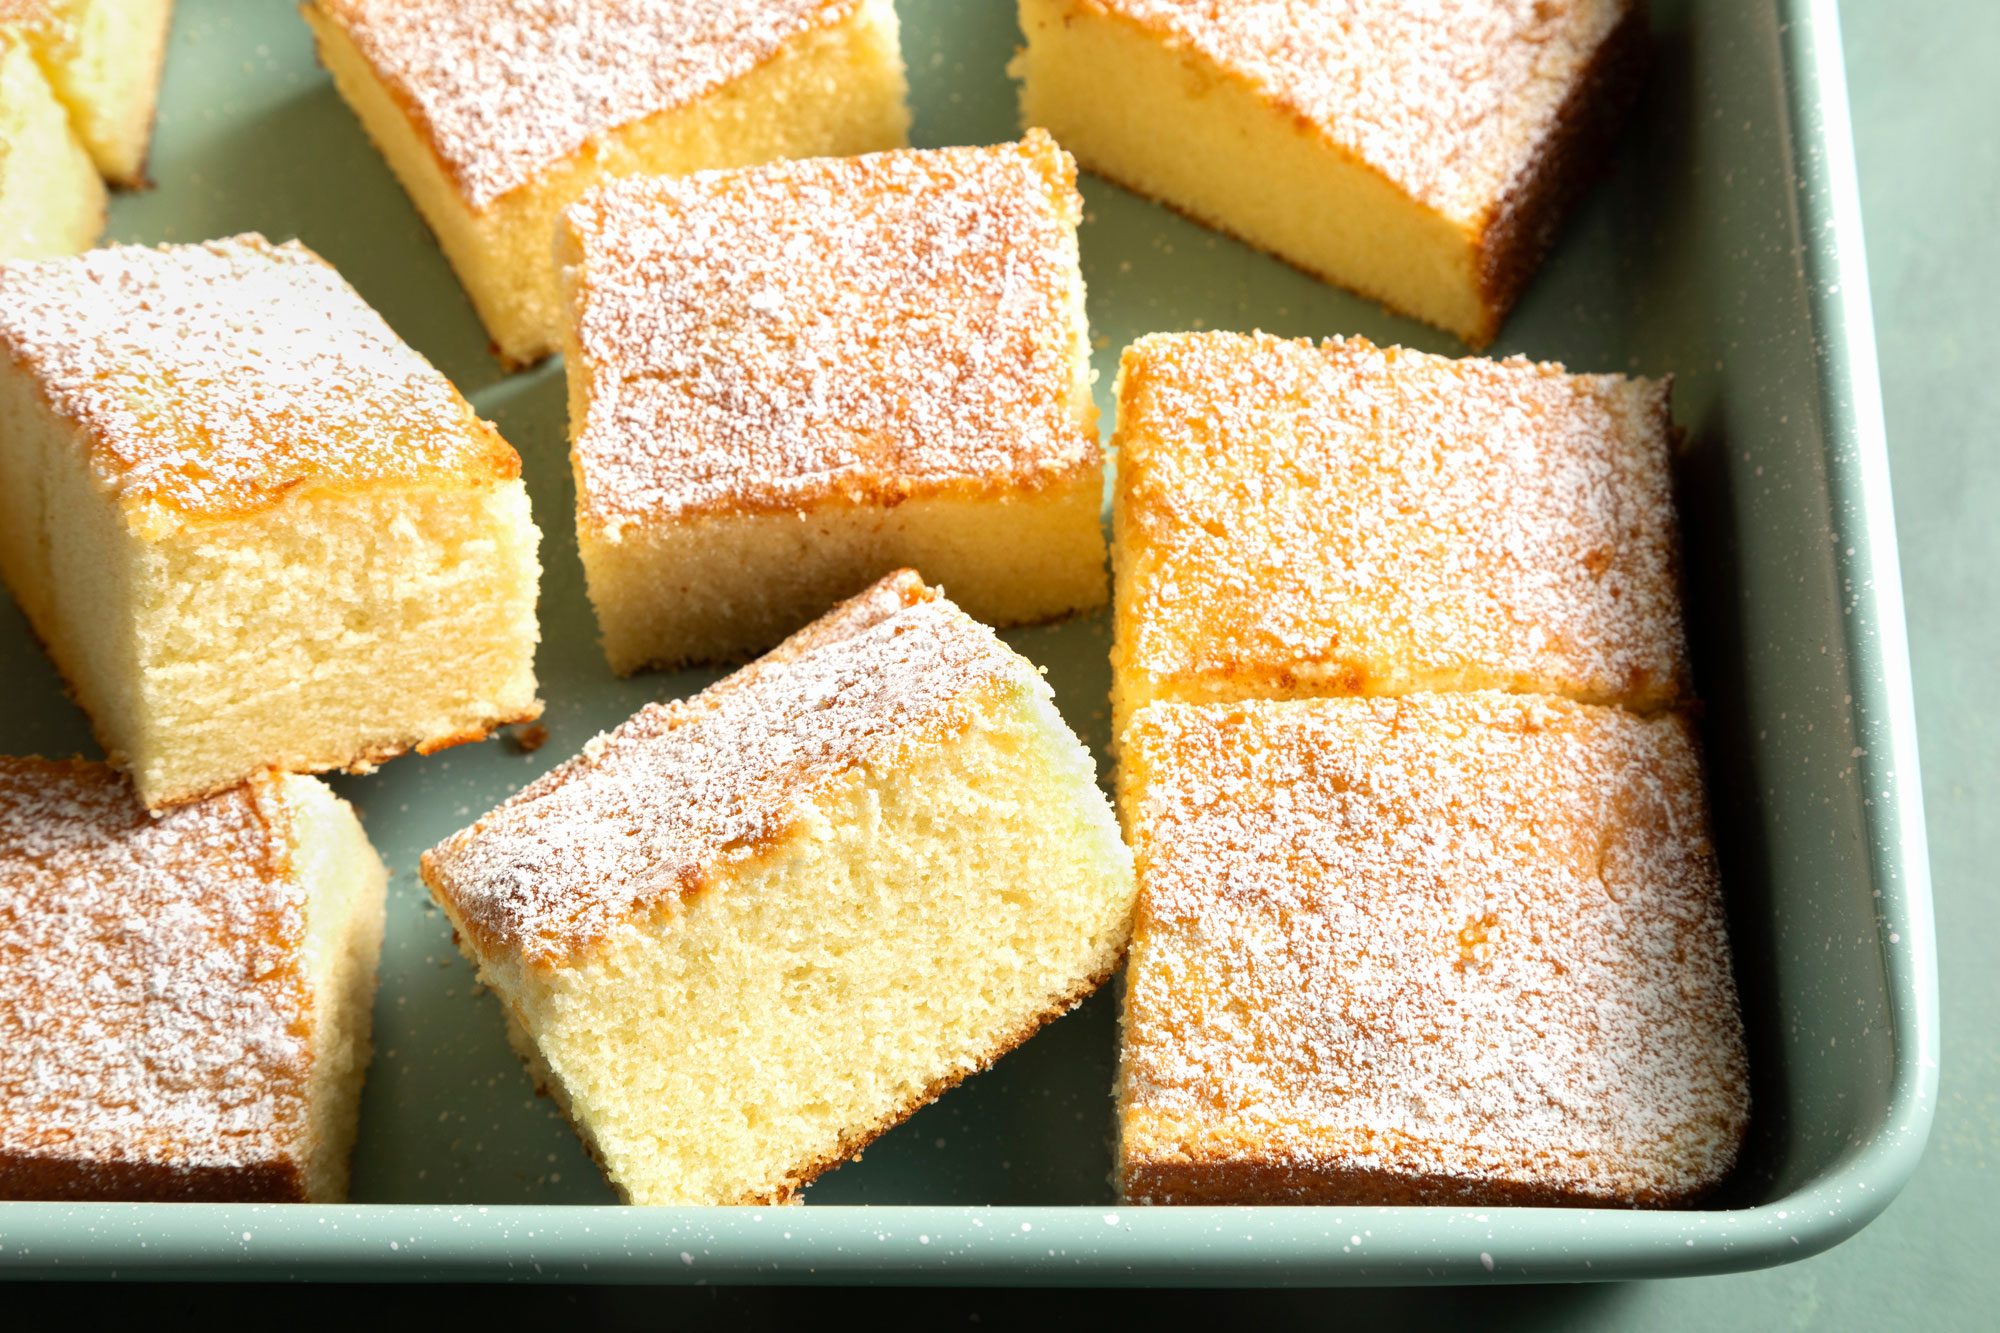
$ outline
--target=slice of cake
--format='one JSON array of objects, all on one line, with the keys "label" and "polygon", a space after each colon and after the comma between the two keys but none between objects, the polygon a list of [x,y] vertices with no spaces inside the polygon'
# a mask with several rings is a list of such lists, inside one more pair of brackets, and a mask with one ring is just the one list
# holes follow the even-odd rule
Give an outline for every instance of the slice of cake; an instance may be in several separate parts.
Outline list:
[{"label": "slice of cake", "polygon": [[364,769],[407,748],[427,752],[539,714],[533,670],[538,543],[515,452],[330,267],[302,247],[250,236],[192,246],[104,248],[73,259],[0,265],[0,571],[114,760],[133,774],[144,803],[154,808],[232,786],[258,770]]},{"label": "slice of cake", "polygon": [[172,8],[171,0],[0,0],[0,8],[38,10],[50,20],[37,29],[39,54],[54,90],[69,112],[74,129],[104,177],[121,186],[145,185],[145,161],[151,136]]},{"label": "slice of cake", "polygon": [[1651,710],[1683,700],[1688,683],[1669,468],[1672,439],[1668,382],[1609,375],[1571,375],[1555,364],[1436,357],[1351,339],[1287,342],[1260,335],[1204,334],[1148,336],[1125,351],[1118,385],[1114,683],[1116,726],[1151,698],[1215,699],[1499,688]]},{"label": "slice of cake", "polygon": [[90,247],[104,226],[106,200],[104,184],[35,57],[27,23],[16,17],[21,0],[0,0],[0,260],[68,255]]},{"label": "slice of cake", "polygon": [[350,807],[315,779],[272,775],[158,816],[149,815],[123,777],[95,762],[0,758],[0,1199],[338,1201],[344,1197],[370,1043],[371,1012],[383,926],[386,873]]},{"label": "slice of cake", "polygon": [[900,146],[908,125],[896,14],[888,0],[379,0],[311,0],[304,11],[333,80],[436,235],[505,361],[525,365],[554,350],[561,320],[550,243],[560,211],[605,177],[746,165],[778,158],[849,154]]},{"label": "slice of cake", "polygon": [[1119,1100],[1121,1189],[1129,1199],[1153,1202],[1658,1206],[1695,1199],[1731,1170],[1749,1113],[1745,1053],[1695,747],[1682,720],[1493,692],[1374,699],[1151,705],[1124,737],[1119,799],[1134,841],[1141,895],[1127,976]]},{"label": "slice of cake", "polygon": [[575,313],[566,338],[580,549],[609,658],[616,669],[740,658],[763,649],[894,568],[913,566],[989,625],[1041,621],[1104,602],[1103,484],[1076,237],[1081,208],[1071,160],[1044,133],[1014,143],[803,162],[610,185],[570,210],[558,246]]},{"label": "slice of cake", "polygon": [[517,1045],[628,1201],[646,1204],[778,1203],[1080,1000],[1112,972],[1127,938],[1133,891],[1129,858],[1086,751],[1064,724],[1037,669],[905,570],[841,606],[757,662],[689,700],[650,706],[424,857],[423,875],[484,981],[504,1004]]},{"label": "slice of cake", "polygon": [[1606,151],[1636,93],[1648,34],[1645,0],[1228,0],[1019,0],[1026,46],[1016,62],[1025,122],[1048,127],[1090,169],[1239,237],[1317,275],[1485,346],[1548,249],[1563,215]]}]

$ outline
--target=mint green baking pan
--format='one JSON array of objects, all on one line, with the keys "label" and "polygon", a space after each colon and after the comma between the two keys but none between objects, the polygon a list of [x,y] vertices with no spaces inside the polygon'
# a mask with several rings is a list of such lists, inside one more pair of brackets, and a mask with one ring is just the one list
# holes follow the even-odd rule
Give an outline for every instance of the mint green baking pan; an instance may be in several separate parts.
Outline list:
[{"label": "mint green baking pan", "polygon": [[[192,240],[253,229],[310,243],[477,402],[521,452],[545,540],[541,659],[549,742],[531,755],[501,742],[393,762],[371,777],[338,779],[396,875],[350,1206],[0,1204],[0,1271],[14,1276],[770,1282],[1361,1284],[1617,1279],[1744,1269],[1791,1261],[1837,1244],[1876,1216],[1912,1173],[1932,1119],[1938,1060],[1936,965],[1904,625],[1839,35],[1833,3],[1655,0],[1656,60],[1636,121],[1493,349],[1590,369],[1672,373],[1688,448],[1679,475],[1697,675],[1739,979],[1752,1043],[1755,1121],[1739,1172],[1704,1208],[1688,1211],[1364,1208],[1145,1209],[1117,1204],[1109,1183],[1116,1005],[1108,990],[900,1127],[785,1209],[623,1209],[506,1045],[498,1005],[478,992],[415,875],[418,853],[652,698],[693,692],[709,673],[614,679],[601,658],[575,552],[560,367],[505,377],[434,243],[314,62],[305,30],[289,0],[179,0],[149,190],[113,205],[115,239]],[[1104,407],[1119,348],[1149,330],[1256,327],[1292,336],[1349,333],[1455,354],[1454,343],[1088,177],[1082,247]],[[901,0],[919,144],[990,143],[1018,130],[1005,64],[1018,41],[1011,0]],[[94,753],[87,729],[11,604],[0,605],[0,752]],[[1108,622],[1102,617],[1007,636],[1050,673],[1066,716],[1102,754],[1106,728]]]}]

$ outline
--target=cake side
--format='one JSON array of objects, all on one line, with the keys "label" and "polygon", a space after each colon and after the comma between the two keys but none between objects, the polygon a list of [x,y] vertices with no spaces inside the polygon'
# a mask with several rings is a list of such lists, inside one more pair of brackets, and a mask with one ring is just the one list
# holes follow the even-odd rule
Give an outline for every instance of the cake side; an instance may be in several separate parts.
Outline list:
[{"label": "cake side", "polygon": [[43,6],[54,19],[45,29],[41,53],[50,81],[68,109],[77,134],[105,179],[125,188],[144,187],[146,158],[152,132],[172,9],[171,0],[50,0]]},{"label": "cake side", "polygon": [[[513,4],[392,11],[363,4],[373,17],[357,27],[347,16],[358,7],[329,1],[304,7],[323,65],[440,242],[505,362],[524,366],[555,350],[564,310],[548,248],[560,211],[604,178],[754,164],[779,158],[853,154],[905,143],[908,115],[896,16],[890,0],[791,7],[712,6],[707,15],[722,22],[720,47],[676,39],[675,15],[628,4],[571,10],[551,28],[576,28],[562,42],[582,44],[551,59],[620,60],[636,42],[644,54],[606,84],[530,79],[533,97],[562,104],[522,103],[499,77],[509,60],[535,64],[534,44],[555,37],[519,23],[508,29],[514,52],[486,50],[486,35],[463,27]],[[472,43],[467,53],[412,67],[414,78],[430,76],[454,108],[450,132],[441,131],[360,35],[434,23],[420,46]],[[655,60],[706,71],[739,70],[721,83],[634,82]],[[642,28],[635,41],[583,42],[579,36],[606,22]],[[651,110],[624,120],[612,110],[626,93],[639,96]],[[700,85],[704,94],[668,104],[661,91]],[[783,29],[792,34],[766,51],[767,40]]]},{"label": "cake side", "polygon": [[104,185],[35,58],[24,32],[7,22],[5,9],[0,9],[0,260],[45,258],[71,254],[91,247],[103,229],[106,203]]},{"label": "cake side", "polygon": [[1083,473],[1071,484],[1000,499],[925,495],[884,508],[836,501],[805,512],[706,516],[656,527],[624,529],[614,542],[586,527],[578,530],[588,589],[611,668],[619,672],[746,660],[840,599],[852,595],[891,568],[913,566],[948,589],[955,603],[983,624],[1006,626],[1043,622],[1100,606],[1107,600],[1099,477]]},{"label": "cake side", "polygon": [[1127,349],[1119,380],[1119,474],[1114,505],[1114,726],[1153,698],[1218,699],[1498,688],[1655,710],[1686,698],[1687,669],[1670,475],[1669,383],[1608,375],[1571,375],[1555,364],[1436,357],[1344,338],[1316,345],[1250,334],[1151,335]]},{"label": "cake side", "polygon": [[[424,858],[424,875],[483,979],[507,1009],[517,1046],[628,1200],[643,1203],[777,1203],[1080,1000],[1114,970],[1130,925],[1131,865],[1088,753],[1063,724],[1038,674],[910,575],[875,587],[692,702],[707,714],[682,721],[687,760],[665,763],[636,749],[632,722],[508,803],[533,813],[535,845],[505,806]],[[496,933],[494,894],[512,900],[514,917],[556,923],[567,953],[553,956],[551,931]],[[607,912],[607,877],[646,888]],[[574,850],[614,846],[622,866]],[[558,811],[550,795],[579,795]]]},{"label": "cake side", "polygon": [[1684,721],[1544,699],[1478,693],[1218,705],[1153,704],[1126,731],[1119,800],[1133,840],[1141,894],[1126,990],[1120,1083],[1121,1187],[1128,1198],[1164,1202],[1665,1205],[1697,1198],[1732,1166],[1749,1116],[1744,1047],[1695,747]]},{"label": "cake side", "polygon": [[301,960],[309,906],[292,864],[290,815],[277,784],[266,780],[156,818],[148,815],[124,780],[99,763],[0,759],[0,874],[7,886],[0,914],[0,1197],[288,1200],[307,1196],[312,994]]},{"label": "cake side", "polygon": [[304,1195],[311,1202],[337,1202],[346,1200],[352,1150],[358,1129],[362,1085],[372,1056],[372,1016],[385,923],[388,874],[351,807],[316,779],[288,775],[277,782],[290,817],[290,857],[307,904],[302,964],[310,998],[310,1069],[307,1081],[307,1146],[302,1168]]},{"label": "cake side", "polygon": [[118,720],[119,759],[133,772],[149,804],[160,805],[228,785],[253,768],[364,772],[397,755],[480,741],[501,725],[534,720],[543,711],[533,664],[537,642],[538,542],[524,485],[517,478],[491,487],[392,487],[365,496],[296,500],[221,530],[205,529],[141,547],[128,558],[131,627],[66,617],[60,636],[81,645],[65,657],[109,656],[129,646],[137,670],[130,711]]}]

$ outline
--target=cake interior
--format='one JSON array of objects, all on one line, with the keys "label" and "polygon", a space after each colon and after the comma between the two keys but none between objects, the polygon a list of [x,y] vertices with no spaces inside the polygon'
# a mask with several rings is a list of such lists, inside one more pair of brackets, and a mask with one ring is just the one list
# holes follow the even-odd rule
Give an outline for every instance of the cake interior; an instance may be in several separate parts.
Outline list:
[{"label": "cake interior", "polygon": [[0,260],[41,258],[75,253],[92,245],[104,225],[105,186],[25,40],[0,27]]},{"label": "cake interior", "polygon": [[807,511],[700,516],[670,524],[608,533],[580,524],[579,540],[608,660],[620,674],[657,666],[740,660],[764,649],[892,568],[915,567],[977,620],[1002,625],[1039,621],[1101,604],[1105,597],[1100,476],[1093,472],[1072,481],[1005,498],[917,497],[889,507],[835,501]]},{"label": "cake interior", "polygon": [[[779,1202],[960,1079],[983,1067],[1087,994],[1116,966],[1130,921],[1130,867],[1087,755],[1050,704],[1015,685],[980,703],[968,731],[921,745],[891,772],[855,769],[836,782],[774,846],[725,880],[699,887],[667,916],[631,925],[578,959],[554,968],[467,952],[508,1010],[519,1043],[626,1200],[642,1204]],[[463,942],[473,938],[441,893]]]},{"label": "cake interior", "polygon": [[0,571],[92,721],[108,755],[132,774],[148,806],[181,801],[230,785],[262,767],[309,772],[372,762],[402,751],[479,738],[500,724],[539,713],[533,670],[538,538],[518,479],[489,486],[381,484],[349,493],[296,491],[268,509],[221,519],[148,526],[97,481],[75,427],[53,412],[23,369],[0,357]]},{"label": "cake interior", "polygon": [[385,919],[387,873],[351,807],[316,779],[288,776],[280,779],[292,820],[292,860],[306,900],[303,964],[312,1009],[305,1154],[301,1166],[306,1200],[335,1203],[346,1198],[362,1088],[371,1053],[372,1012]]},{"label": "cake interior", "polygon": [[483,208],[473,208],[449,176],[424,134],[340,26],[310,4],[303,12],[317,35],[320,60],[440,242],[504,360],[528,365],[556,350],[563,309],[550,247],[560,211],[600,180],[637,173],[671,175],[699,169],[748,165],[786,157],[843,156],[901,146],[908,124],[896,15],[891,0],[862,0],[844,21],[814,28],[750,73],[700,99],[619,128]]},{"label": "cake interior", "polygon": [[[1198,52],[1175,49],[1141,27],[1076,0],[1019,0],[1025,45],[1012,71],[1020,80],[1024,122],[1046,127],[1084,167],[1276,254],[1318,276],[1459,335],[1475,348],[1491,340],[1497,320],[1479,288],[1477,229],[1420,204],[1374,169],[1329,143],[1313,129]],[[1117,96],[1106,95],[1103,71],[1119,70]]]},{"label": "cake interior", "polygon": [[143,185],[159,80],[172,9],[171,0],[60,0],[53,6],[67,21],[71,31],[46,63],[58,97],[67,105],[78,135],[104,177],[119,185]]}]

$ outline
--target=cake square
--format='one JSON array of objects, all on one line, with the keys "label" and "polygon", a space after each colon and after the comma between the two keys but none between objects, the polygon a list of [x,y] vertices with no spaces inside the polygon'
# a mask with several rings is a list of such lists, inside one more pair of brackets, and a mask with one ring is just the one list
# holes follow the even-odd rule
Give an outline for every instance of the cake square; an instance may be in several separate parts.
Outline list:
[{"label": "cake square", "polygon": [[1454,333],[1476,349],[1489,343],[1548,248],[1565,213],[1604,156],[1638,90],[1648,44],[1645,0],[1229,0],[1019,0],[1025,47],[1015,63],[1026,123],[1046,126],[1093,171],[1232,234],[1318,276]]},{"label": "cake square", "polygon": [[321,62],[437,237],[505,363],[528,364],[555,350],[562,313],[549,244],[561,210],[605,178],[747,165],[779,158],[849,154],[901,146],[909,124],[896,16],[891,0],[312,0],[302,11],[315,32]]},{"label": "cake square", "polygon": [[1683,701],[1688,690],[1670,470],[1669,381],[1566,373],[1559,364],[1443,358],[1336,337],[1318,345],[1257,335],[1210,333],[1145,337],[1125,351],[1118,388],[1119,473],[1114,501],[1114,710],[1116,727],[1153,697],[1189,700],[1499,688],[1651,710]]},{"label": "cake square", "polygon": [[362,770],[407,748],[427,752],[539,714],[533,670],[538,543],[516,453],[329,266],[301,246],[246,236],[196,246],[110,247],[70,259],[0,264],[0,572],[90,718],[109,758],[134,776],[141,800],[155,808],[233,786],[259,770]]},{"label": "cake square", "polygon": [[101,233],[105,218],[105,186],[35,56],[27,21],[16,17],[20,0],[0,0],[0,260],[68,255],[90,247]]},{"label": "cake square", "polygon": [[483,981],[504,1004],[516,1045],[628,1201],[643,1204],[778,1203],[1087,996],[1117,966],[1131,922],[1131,863],[1087,752],[1064,724],[1037,669],[906,570],[842,605],[758,661],[689,700],[651,705],[422,858],[422,874]]},{"label": "cake square", "polygon": [[351,808],[315,779],[273,774],[155,817],[146,811],[123,776],[98,763],[0,757],[0,1199],[334,1202],[344,1197],[370,1043],[371,1013],[383,927],[386,875]]},{"label": "cake square", "polygon": [[1150,705],[1131,724],[1122,755],[1119,799],[1134,845],[1141,895],[1127,973],[1119,1097],[1121,1191],[1149,1202],[1662,1206],[1696,1199],[1730,1171],[1745,1131],[1749,1104],[1744,1046],[1695,746],[1684,721],[1543,698],[1477,692],[1396,698]]},{"label": "cake square", "polygon": [[740,658],[763,649],[891,570],[909,564],[988,625],[1042,621],[1104,602],[1103,480],[1075,231],[1081,212],[1072,161],[1043,133],[1015,143],[780,164],[672,179],[629,179],[604,188],[569,212],[557,244],[575,315],[566,335],[579,546],[609,659],[616,670]]}]

